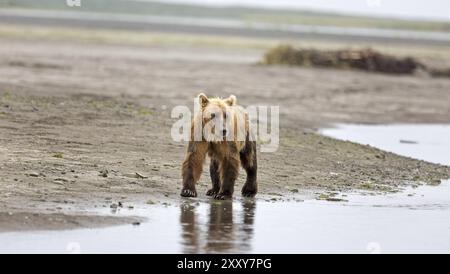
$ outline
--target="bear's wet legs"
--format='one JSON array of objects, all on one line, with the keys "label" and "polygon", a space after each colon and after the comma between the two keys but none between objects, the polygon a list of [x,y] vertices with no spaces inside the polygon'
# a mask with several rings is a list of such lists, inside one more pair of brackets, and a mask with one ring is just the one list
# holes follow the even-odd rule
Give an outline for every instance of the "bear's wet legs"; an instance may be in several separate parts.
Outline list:
[{"label": "bear's wet legs", "polygon": [[214,198],[222,200],[232,198],[234,190],[234,185],[238,175],[239,170],[240,160],[236,157],[231,156],[226,159],[222,159],[220,166],[221,186],[218,194],[216,194]]},{"label": "bear's wet legs", "polygon": [[196,197],[197,193],[195,187],[196,182],[198,181],[202,172],[204,160],[205,160],[207,148],[207,144],[200,142],[191,141],[189,144],[187,154],[182,167],[182,179],[183,177],[182,186],[182,190],[180,195],[184,197]]},{"label": "bear's wet legs", "polygon": [[257,192],[257,161],[256,146],[256,142],[247,141],[245,149],[240,154],[241,163],[246,172],[247,176],[246,181],[242,189],[242,196],[247,197],[254,197]]},{"label": "bear's wet legs", "polygon": [[219,167],[219,163],[217,160],[213,159],[211,159],[210,168],[210,173],[212,184],[212,188],[207,191],[206,195],[209,196],[213,196],[217,194],[219,192],[220,188],[220,178]]}]

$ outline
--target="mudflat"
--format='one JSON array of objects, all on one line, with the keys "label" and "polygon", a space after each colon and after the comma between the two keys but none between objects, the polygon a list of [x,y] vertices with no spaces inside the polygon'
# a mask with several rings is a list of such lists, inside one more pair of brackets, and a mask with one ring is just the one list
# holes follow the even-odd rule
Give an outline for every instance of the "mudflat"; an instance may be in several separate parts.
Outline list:
[{"label": "mudflat", "polygon": [[[42,39],[3,34],[0,38],[0,232],[22,230],[25,224],[30,229],[60,229],[136,222],[136,218],[116,218],[94,215],[107,209],[130,208],[140,204],[175,203],[180,202],[181,167],[186,145],[172,140],[170,130],[176,119],[171,119],[171,109],[179,104],[193,108],[193,99],[200,91],[212,96],[226,97],[234,93],[240,105],[276,105],[280,107],[280,147],[275,153],[259,153],[259,192],[257,199],[278,200],[312,198],[325,194],[361,189],[381,193],[396,191],[403,185],[435,184],[450,177],[450,168],[399,156],[370,147],[336,140],[318,134],[317,129],[339,123],[445,123],[450,121],[450,79],[434,79],[424,75],[396,76],[341,70],[260,65],[264,49],[236,47],[212,47],[208,45],[183,45],[139,44],[98,41],[91,39],[80,41],[61,39]],[[206,166],[197,188],[200,196],[204,196],[211,183]],[[236,198],[240,198],[239,190],[246,176],[243,171],[237,183]]]}]

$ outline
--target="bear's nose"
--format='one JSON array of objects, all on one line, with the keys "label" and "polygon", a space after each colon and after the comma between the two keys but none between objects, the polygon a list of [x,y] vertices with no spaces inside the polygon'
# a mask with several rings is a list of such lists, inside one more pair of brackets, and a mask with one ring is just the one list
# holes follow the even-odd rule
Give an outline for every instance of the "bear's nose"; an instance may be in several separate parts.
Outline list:
[{"label": "bear's nose", "polygon": [[227,135],[227,130],[224,129],[222,132],[224,137],[225,136]]}]

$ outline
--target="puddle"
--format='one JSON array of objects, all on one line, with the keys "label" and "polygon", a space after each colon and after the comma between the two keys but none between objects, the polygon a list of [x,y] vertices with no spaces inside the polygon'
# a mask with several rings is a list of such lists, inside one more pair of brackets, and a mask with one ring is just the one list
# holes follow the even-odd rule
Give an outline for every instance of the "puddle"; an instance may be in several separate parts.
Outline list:
[{"label": "puddle", "polygon": [[450,125],[337,125],[336,128],[325,129],[321,131],[321,134],[341,140],[346,140],[362,144],[367,144],[380,149],[401,155],[440,164],[450,165]]},{"label": "puddle", "polygon": [[[313,200],[301,202],[269,202],[257,200],[237,199],[233,202],[204,199],[194,200],[184,200],[177,206],[149,206],[130,211],[125,210],[115,214],[138,214],[148,217],[148,221],[138,226],[129,225],[97,229],[85,229],[51,232],[21,232],[0,234],[0,252],[63,253],[233,253],[426,253],[450,253],[450,181],[437,186],[425,186],[417,188],[409,188],[400,193],[378,196],[355,194],[342,194],[337,198],[343,198],[349,202],[332,202]],[[351,126],[345,125],[335,129],[323,130],[324,134],[338,138],[368,144],[403,155],[415,157],[434,162],[448,164],[450,126]]]},{"label": "puddle", "polygon": [[98,229],[87,229],[51,232],[13,233],[0,234],[0,252],[96,253],[228,253],[232,252],[247,253],[340,253],[444,252],[450,252],[450,204],[449,200],[450,182],[436,187],[427,186],[385,196],[363,196],[354,194],[345,197],[349,202],[330,202],[311,200],[303,202],[280,202],[276,203],[244,201],[218,201],[186,202],[179,206],[159,207],[151,207],[145,211],[150,220],[138,226],[129,225]]}]

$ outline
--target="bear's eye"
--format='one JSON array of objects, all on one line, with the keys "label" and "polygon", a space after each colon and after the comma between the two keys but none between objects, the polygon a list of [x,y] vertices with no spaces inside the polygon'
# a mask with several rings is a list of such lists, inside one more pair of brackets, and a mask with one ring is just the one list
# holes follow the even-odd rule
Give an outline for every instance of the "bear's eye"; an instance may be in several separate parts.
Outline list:
[{"label": "bear's eye", "polygon": [[215,113],[211,113],[210,117],[211,115],[211,119],[214,119],[216,117]]}]

